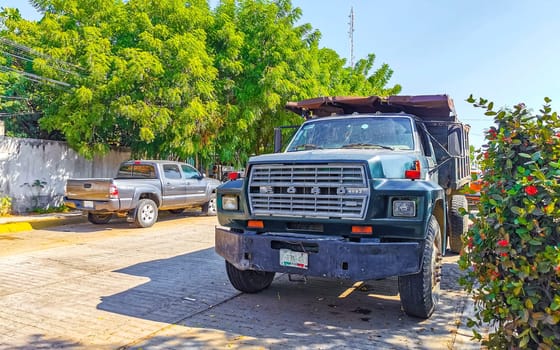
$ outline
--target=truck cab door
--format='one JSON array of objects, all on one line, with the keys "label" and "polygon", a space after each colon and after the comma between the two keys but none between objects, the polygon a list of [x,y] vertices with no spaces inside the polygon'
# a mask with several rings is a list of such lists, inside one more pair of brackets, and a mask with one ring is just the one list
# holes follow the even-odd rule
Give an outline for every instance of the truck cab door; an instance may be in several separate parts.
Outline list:
[{"label": "truck cab door", "polygon": [[193,167],[187,164],[182,164],[181,168],[183,175],[186,180],[187,190],[187,201],[190,203],[195,203],[199,202],[202,203],[206,201],[206,192],[207,182],[199,171]]},{"label": "truck cab door", "polygon": [[181,170],[177,164],[162,164],[163,171],[162,184],[162,206],[167,208],[184,206],[187,201],[187,183],[181,175]]}]

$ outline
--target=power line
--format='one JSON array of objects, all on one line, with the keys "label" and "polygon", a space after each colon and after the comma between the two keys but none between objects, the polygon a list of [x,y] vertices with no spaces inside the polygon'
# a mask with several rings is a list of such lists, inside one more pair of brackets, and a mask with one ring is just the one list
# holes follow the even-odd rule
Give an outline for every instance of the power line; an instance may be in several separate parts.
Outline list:
[{"label": "power line", "polygon": [[45,83],[45,81],[53,84],[65,87],[71,87],[71,85],[65,82],[53,79],[27,72],[14,69],[6,66],[0,65],[0,70],[3,70],[9,72],[13,72],[20,75],[21,76],[35,82],[41,83]]},{"label": "power line", "polygon": [[40,112],[15,112],[13,113],[0,113],[0,118],[11,117],[16,116],[35,115],[42,115],[42,113]]},{"label": "power line", "polygon": [[[30,62],[34,62],[34,59],[30,57],[26,57],[21,55],[17,55],[6,51],[0,50],[0,53],[22,60]],[[78,73],[74,71],[70,71],[56,66],[52,66],[53,69],[66,73],[79,77],[81,76]]]},{"label": "power line", "polygon": [[76,69],[85,73],[87,70],[82,67],[63,60],[57,59],[51,56],[37,51],[29,47],[5,38],[0,38],[0,43],[11,47],[31,54],[59,64],[68,66]]},{"label": "power line", "polygon": [[14,96],[10,96],[0,95],[0,99],[4,99],[21,100],[28,100],[28,98],[24,97]]}]

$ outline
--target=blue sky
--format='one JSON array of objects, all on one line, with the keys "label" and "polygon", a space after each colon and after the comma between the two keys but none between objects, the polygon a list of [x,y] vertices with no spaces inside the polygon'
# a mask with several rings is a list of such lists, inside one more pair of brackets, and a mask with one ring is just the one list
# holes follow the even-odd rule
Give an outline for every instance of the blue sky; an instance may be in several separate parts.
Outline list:
[{"label": "blue sky", "polygon": [[[370,52],[376,55],[376,67],[386,62],[394,71],[390,84],[399,84],[403,86],[402,94],[410,95],[429,94],[448,94],[453,98],[460,119],[471,125],[471,144],[480,147],[483,143],[484,130],[492,124],[492,120],[464,101],[471,94],[494,101],[496,106],[511,106],[523,101],[528,107],[538,110],[542,105],[544,96],[551,97],[553,110],[557,110],[560,105],[560,42],[558,35],[560,31],[560,1],[552,0],[525,1],[521,0],[466,1],[424,0],[398,0],[390,1],[368,0],[292,0],[293,5],[301,8],[303,12],[301,23],[309,23],[322,33],[321,46],[333,49],[350,62],[349,11],[354,8],[354,60],[366,57]],[[40,18],[26,0],[0,0],[0,7],[18,7],[24,18],[33,19]]]}]

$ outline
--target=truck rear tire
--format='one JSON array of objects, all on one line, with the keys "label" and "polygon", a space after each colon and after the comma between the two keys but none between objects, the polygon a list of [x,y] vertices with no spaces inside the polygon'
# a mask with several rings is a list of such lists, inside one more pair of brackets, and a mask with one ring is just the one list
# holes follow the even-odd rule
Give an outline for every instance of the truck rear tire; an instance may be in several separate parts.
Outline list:
[{"label": "truck rear tire", "polygon": [[441,243],[441,234],[439,225],[434,216],[431,216],[428,228],[427,237],[425,243],[424,251],[421,270],[417,274],[403,276],[399,276],[398,282],[401,304],[405,313],[411,316],[426,319],[432,315],[439,300],[440,285],[441,259],[440,249]]},{"label": "truck rear tire", "polygon": [[245,293],[256,293],[268,288],[274,279],[275,273],[271,272],[248,270],[240,270],[226,260],[226,269],[229,280],[235,289]]},{"label": "truck rear tire", "polygon": [[468,203],[466,197],[463,195],[453,195],[451,200],[450,217],[450,227],[449,242],[450,250],[455,253],[460,253],[463,247],[462,238],[466,235],[468,228],[468,215],[461,215],[461,207],[468,212]]},{"label": "truck rear tire", "polygon": [[90,223],[97,224],[104,224],[108,223],[111,219],[112,217],[112,213],[104,214],[97,214],[89,212],[88,215],[88,220]]},{"label": "truck rear tire", "polygon": [[213,193],[210,198],[209,202],[204,203],[202,206],[202,214],[208,216],[213,216],[217,215],[216,199],[216,195],[217,194]]},{"label": "truck rear tire", "polygon": [[158,213],[158,209],[154,201],[150,199],[141,199],[138,204],[136,210],[135,214],[134,221],[135,226],[143,228],[150,227],[157,221]]}]

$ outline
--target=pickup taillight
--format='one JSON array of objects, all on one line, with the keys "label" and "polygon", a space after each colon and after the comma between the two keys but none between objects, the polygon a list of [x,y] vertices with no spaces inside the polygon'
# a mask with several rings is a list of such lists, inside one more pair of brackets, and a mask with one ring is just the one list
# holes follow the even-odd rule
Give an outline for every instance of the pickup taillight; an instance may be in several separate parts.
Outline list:
[{"label": "pickup taillight", "polygon": [[113,184],[111,184],[109,188],[109,198],[112,199],[118,199],[119,195],[119,192],[117,187]]}]

